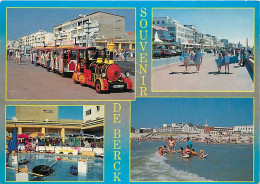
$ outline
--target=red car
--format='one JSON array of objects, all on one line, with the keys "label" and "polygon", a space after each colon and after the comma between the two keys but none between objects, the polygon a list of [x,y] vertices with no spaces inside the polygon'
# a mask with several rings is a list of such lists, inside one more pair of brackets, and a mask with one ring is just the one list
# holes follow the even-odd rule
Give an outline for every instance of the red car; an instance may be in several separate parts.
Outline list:
[{"label": "red car", "polygon": [[162,49],[161,54],[162,57],[170,57],[171,55],[171,54],[170,50],[166,49]]}]

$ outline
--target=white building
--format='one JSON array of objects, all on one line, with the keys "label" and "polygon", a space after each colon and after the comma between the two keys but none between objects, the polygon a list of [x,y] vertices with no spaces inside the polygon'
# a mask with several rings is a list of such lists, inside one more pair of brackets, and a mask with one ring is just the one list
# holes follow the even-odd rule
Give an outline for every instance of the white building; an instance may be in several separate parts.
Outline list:
[{"label": "white building", "polygon": [[20,38],[22,41],[23,45],[29,45],[33,47],[39,47],[48,46],[49,41],[50,42],[53,42],[54,40],[54,33],[47,32],[43,30],[38,30],[40,31],[31,34],[27,36],[24,36]]},{"label": "white building", "polygon": [[89,106],[83,106],[83,116],[82,129],[97,128],[102,128],[103,130],[104,122],[104,106],[102,105],[93,105]]},{"label": "white building", "polygon": [[173,42],[178,42],[176,43],[184,45],[188,44],[191,45],[195,40],[194,36],[195,34],[194,30],[195,27],[185,26],[181,24],[178,21],[168,17],[154,17],[153,20],[153,25],[168,29],[168,31],[173,39]]},{"label": "white building", "polygon": [[233,130],[234,132],[238,132],[244,134],[253,134],[253,125],[245,125],[241,126],[234,126]]},{"label": "white building", "polygon": [[99,11],[88,15],[81,15],[77,18],[60,24],[54,27],[55,40],[57,45],[72,45],[72,44],[84,46],[95,46],[95,39],[100,38],[107,39],[108,42],[111,38],[116,39],[123,39],[125,35],[125,17],[113,14],[112,14]]}]

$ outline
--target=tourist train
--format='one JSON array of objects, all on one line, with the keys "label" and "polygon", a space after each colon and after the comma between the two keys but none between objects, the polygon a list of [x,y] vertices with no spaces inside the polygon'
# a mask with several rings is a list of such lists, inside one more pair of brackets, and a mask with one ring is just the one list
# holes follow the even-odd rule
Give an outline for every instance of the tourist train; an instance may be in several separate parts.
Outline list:
[{"label": "tourist train", "polygon": [[[83,85],[94,87],[97,93],[102,93],[111,91],[113,89],[123,89],[129,92],[133,87],[133,83],[129,76],[129,72],[121,73],[121,68],[116,64],[114,64],[113,58],[114,54],[113,51],[115,47],[114,43],[109,43],[108,48],[92,47],[81,47],[76,45],[70,46],[46,47],[38,47],[32,48],[31,61],[33,63],[36,65],[40,65],[43,67],[48,67],[53,72],[61,74],[61,76],[71,76],[75,84]],[[47,59],[48,61],[47,55],[48,52],[50,52],[50,63],[48,66]]]}]

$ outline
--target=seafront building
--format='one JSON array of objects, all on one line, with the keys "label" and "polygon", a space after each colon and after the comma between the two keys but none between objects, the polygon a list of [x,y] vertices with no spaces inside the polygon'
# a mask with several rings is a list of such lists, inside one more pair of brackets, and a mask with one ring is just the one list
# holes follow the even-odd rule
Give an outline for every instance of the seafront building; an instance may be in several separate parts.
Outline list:
[{"label": "seafront building", "polygon": [[104,118],[104,106],[94,105],[92,106],[83,106],[83,110],[82,115],[83,120],[67,119],[59,119],[59,110],[58,106],[34,106],[36,107],[28,106],[16,106],[16,117],[11,119],[6,119],[6,132],[13,132],[15,126],[18,130],[18,134],[30,134],[34,132],[41,132],[46,136],[55,138],[60,137],[64,145],[65,141],[66,135],[73,134],[85,133],[94,135],[99,136],[103,136]]},{"label": "seafront building", "polygon": [[174,123],[168,124],[164,123],[161,128],[152,128],[154,129],[148,128],[143,128],[137,129],[136,128],[135,133],[148,133],[152,130],[153,133],[178,133],[197,134],[201,134],[218,135],[222,135],[241,134],[253,134],[253,125],[240,126],[228,127],[213,127],[209,126],[207,119],[204,125],[194,125],[190,123]]},{"label": "seafront building", "polygon": [[21,36],[18,40],[8,41],[7,48],[12,49],[19,49],[23,50],[25,45],[28,45],[34,47],[57,46],[71,45],[90,46],[97,46],[106,47],[112,38],[115,45],[115,49],[135,49],[135,33],[125,31],[125,17],[118,15],[98,11],[91,14],[85,15],[81,15],[73,20],[69,20],[53,27],[53,33],[47,32],[43,30],[40,30],[27,36]]},{"label": "seafront building", "polygon": [[[160,45],[163,44],[167,46],[167,45],[175,48],[183,48],[181,49],[188,48],[201,47],[214,49],[212,48],[219,48],[228,47],[228,40],[226,39],[218,39],[216,36],[204,33],[205,32],[199,32],[196,26],[192,25],[183,25],[178,21],[174,19],[167,16],[165,17],[153,17],[153,36],[158,35],[159,39],[161,40],[156,40],[153,44],[155,47],[160,44]],[[161,29],[165,29],[162,32]]]}]

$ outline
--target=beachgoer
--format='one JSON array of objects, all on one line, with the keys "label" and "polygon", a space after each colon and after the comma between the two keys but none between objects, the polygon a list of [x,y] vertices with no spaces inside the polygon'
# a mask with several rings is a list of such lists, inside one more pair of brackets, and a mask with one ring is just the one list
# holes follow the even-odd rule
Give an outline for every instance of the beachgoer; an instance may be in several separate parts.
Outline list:
[{"label": "beachgoer", "polygon": [[19,49],[18,53],[17,58],[19,65],[21,64],[21,59],[22,55],[21,57],[21,51]]},{"label": "beachgoer", "polygon": [[180,152],[183,156],[183,147],[179,147],[181,148],[175,152]]},{"label": "beachgoer", "polygon": [[192,148],[192,143],[189,137],[187,137],[186,142],[187,140],[186,146],[189,146],[187,147]]},{"label": "beachgoer", "polygon": [[160,147],[159,147],[158,151],[159,155],[163,155],[163,150],[162,149],[164,148]]},{"label": "beachgoer", "polygon": [[47,63],[46,68],[47,72],[51,71],[50,70],[51,54],[50,50],[49,52],[48,50],[46,56]]},{"label": "beachgoer", "polygon": [[224,59],[225,61],[225,74],[226,72],[226,68],[228,68],[228,74],[229,72],[229,67],[230,57],[229,57],[227,52],[226,51]]},{"label": "beachgoer", "polygon": [[183,55],[184,61],[185,71],[187,71],[187,68],[189,60],[190,54],[189,55],[189,50],[190,49],[186,48],[184,54]]},{"label": "beachgoer", "polygon": [[198,51],[196,53],[196,66],[198,72],[200,69],[201,62],[202,58],[202,56],[200,48],[198,48]]},{"label": "beachgoer", "polygon": [[198,158],[202,158],[206,155],[204,155],[204,150],[200,150],[200,157]]},{"label": "beachgoer", "polygon": [[186,148],[184,152],[183,153],[184,156],[190,156],[191,152],[189,145],[188,147],[187,145]]},{"label": "beachgoer", "polygon": [[218,66],[218,73],[222,72],[221,71],[222,61],[222,57],[220,53],[219,52],[219,56],[217,60]]},{"label": "beachgoer", "polygon": [[172,153],[174,152],[172,151],[176,149],[176,144],[173,138],[172,137],[168,139],[168,144],[169,152]]},{"label": "beachgoer", "polygon": [[169,149],[168,151],[166,145],[164,145],[162,152],[163,150],[163,154],[165,154],[169,152]]},{"label": "beachgoer", "polygon": [[124,61],[122,62],[126,62],[127,60],[127,51],[125,49],[124,56]]}]

